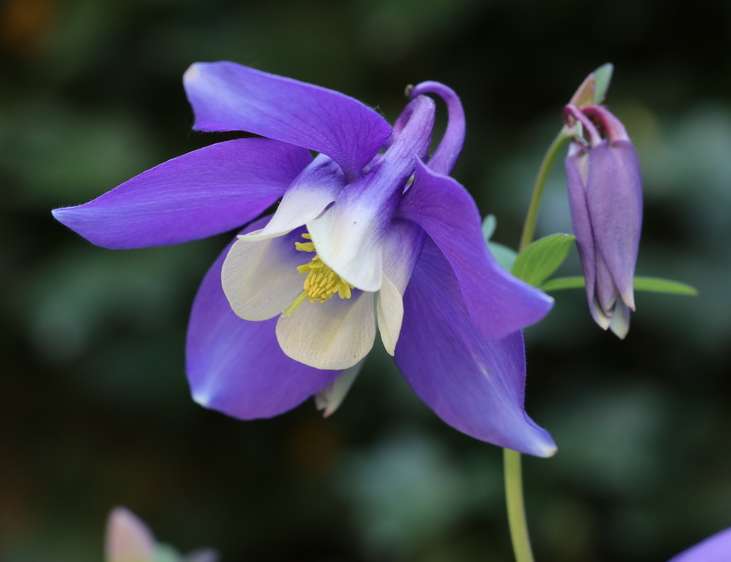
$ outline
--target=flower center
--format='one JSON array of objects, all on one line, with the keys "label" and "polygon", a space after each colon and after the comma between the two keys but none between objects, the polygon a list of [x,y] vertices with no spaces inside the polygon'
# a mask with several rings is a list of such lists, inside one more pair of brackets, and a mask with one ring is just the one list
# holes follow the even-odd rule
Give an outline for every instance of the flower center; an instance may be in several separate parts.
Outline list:
[{"label": "flower center", "polygon": [[340,299],[350,299],[352,286],[344,280],[321,260],[317,253],[309,233],[303,233],[302,237],[307,242],[295,242],[295,248],[300,252],[316,253],[309,262],[297,266],[297,270],[306,276],[304,282],[304,289],[285,310],[283,314],[289,317],[306,299],[314,303],[324,303],[337,293]]}]

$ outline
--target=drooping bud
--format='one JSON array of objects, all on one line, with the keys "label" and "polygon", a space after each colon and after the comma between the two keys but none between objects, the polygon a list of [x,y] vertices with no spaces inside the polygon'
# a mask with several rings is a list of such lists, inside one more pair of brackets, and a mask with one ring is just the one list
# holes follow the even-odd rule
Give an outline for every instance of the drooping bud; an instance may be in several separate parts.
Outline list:
[{"label": "drooping bud", "polygon": [[136,516],[125,508],[116,508],[110,513],[107,525],[105,549],[107,562],[154,562],[156,546],[156,542],[152,534],[144,523]]},{"label": "drooping bud", "polygon": [[122,507],[117,507],[110,513],[107,524],[105,544],[105,562],[218,562],[218,556],[216,552],[210,549],[201,549],[182,557],[173,547],[158,543],[152,533],[142,520],[130,511]]},{"label": "drooping bud", "polygon": [[622,123],[604,106],[588,105],[582,108],[569,104],[565,112],[568,127],[576,127],[581,133],[572,141],[566,161],[567,183],[572,220],[585,279],[588,303],[593,319],[604,329],[611,329],[619,338],[624,338],[629,330],[630,312],[635,310],[633,283],[641,233],[642,213],[642,188],[639,161],[634,147]]}]

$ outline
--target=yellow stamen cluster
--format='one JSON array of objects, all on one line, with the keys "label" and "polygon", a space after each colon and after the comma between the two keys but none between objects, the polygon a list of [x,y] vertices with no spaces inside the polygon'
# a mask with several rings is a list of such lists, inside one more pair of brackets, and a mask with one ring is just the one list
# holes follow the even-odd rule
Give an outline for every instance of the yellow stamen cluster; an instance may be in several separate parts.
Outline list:
[{"label": "yellow stamen cluster", "polygon": [[314,303],[324,303],[336,294],[342,299],[350,299],[352,294],[352,286],[325,264],[316,253],[316,249],[309,233],[303,233],[302,237],[307,242],[295,242],[295,248],[302,252],[315,253],[314,257],[308,262],[298,266],[297,270],[306,276],[304,283],[304,289],[284,311],[285,316],[291,315],[306,299]]}]

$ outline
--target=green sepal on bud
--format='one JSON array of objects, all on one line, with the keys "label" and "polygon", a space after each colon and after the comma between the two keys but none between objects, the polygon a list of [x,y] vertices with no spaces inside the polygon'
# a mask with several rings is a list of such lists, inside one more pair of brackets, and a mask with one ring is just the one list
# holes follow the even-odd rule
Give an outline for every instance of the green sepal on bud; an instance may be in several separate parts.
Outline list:
[{"label": "green sepal on bud", "polygon": [[590,105],[599,105],[603,103],[610,85],[614,66],[610,63],[606,63],[595,70],[587,76],[571,98],[569,105],[573,105],[580,108]]}]

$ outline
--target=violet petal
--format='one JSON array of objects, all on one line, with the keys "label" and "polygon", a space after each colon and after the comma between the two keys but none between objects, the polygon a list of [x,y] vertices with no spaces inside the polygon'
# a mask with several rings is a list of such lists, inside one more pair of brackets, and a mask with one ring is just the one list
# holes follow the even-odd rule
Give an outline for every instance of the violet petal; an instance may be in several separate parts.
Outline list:
[{"label": "violet petal", "polygon": [[391,127],[378,113],[355,99],[335,91],[288,78],[267,73],[234,63],[233,62],[194,63],[184,74],[184,87],[195,114],[195,129],[202,131],[244,131],[314,150],[328,155],[341,166],[349,178],[354,178],[391,136]]},{"label": "violet petal", "polygon": [[78,206],[56,209],[52,212],[56,219],[94,244],[111,249],[126,249],[175,244],[206,237],[239,227],[254,218],[279,198],[311,159],[306,150],[272,140],[248,138],[218,143],[169,160],[136,176],[90,202]]},{"label": "violet petal", "polygon": [[[286,357],[280,348],[275,335],[276,319],[258,322],[243,321],[233,313],[221,287],[221,268],[230,246],[224,250],[205,276],[193,303],[188,329],[186,355],[187,375],[194,400],[203,406],[240,419],[268,418],[292,409],[331,384],[336,373],[314,369]],[[252,228],[260,226],[263,221],[258,221]]]},{"label": "violet petal", "polygon": [[621,297],[630,309],[634,309],[633,280],[638,253],[642,220],[642,189],[638,157],[632,144],[626,141],[618,141],[610,144],[606,143],[592,150],[589,155],[589,172],[587,186],[587,200],[597,248],[602,255]]},{"label": "violet petal", "polygon": [[460,287],[449,263],[432,241],[426,240],[404,298],[405,313],[403,326],[395,355],[396,363],[418,396],[445,422],[471,437],[528,454],[545,457],[554,454],[556,447],[550,435],[531,420],[524,411],[525,361],[523,338],[519,331],[499,340],[488,340],[481,337],[473,325],[463,303]]},{"label": "violet petal", "polygon": [[592,316],[597,324],[604,329],[608,328],[609,322],[603,312],[596,305],[596,270],[597,264],[594,238],[586,198],[585,174],[589,171],[585,169],[588,164],[588,158],[586,154],[576,153],[567,157],[565,161],[565,167],[567,178],[568,198],[573,228],[585,281],[587,299]]},{"label": "violet petal", "polygon": [[728,562],[731,558],[731,528],[715,534],[687,550],[673,557],[669,562]]},{"label": "violet petal", "polygon": [[474,201],[467,191],[452,178],[434,173],[421,162],[417,162],[415,182],[405,196],[398,210],[398,216],[412,221],[421,226],[440,249],[450,264],[458,281],[466,307],[475,325],[484,337],[495,339],[504,337],[524,327],[539,321],[547,314],[553,303],[553,299],[505,272],[490,254],[482,236],[480,216]]}]

